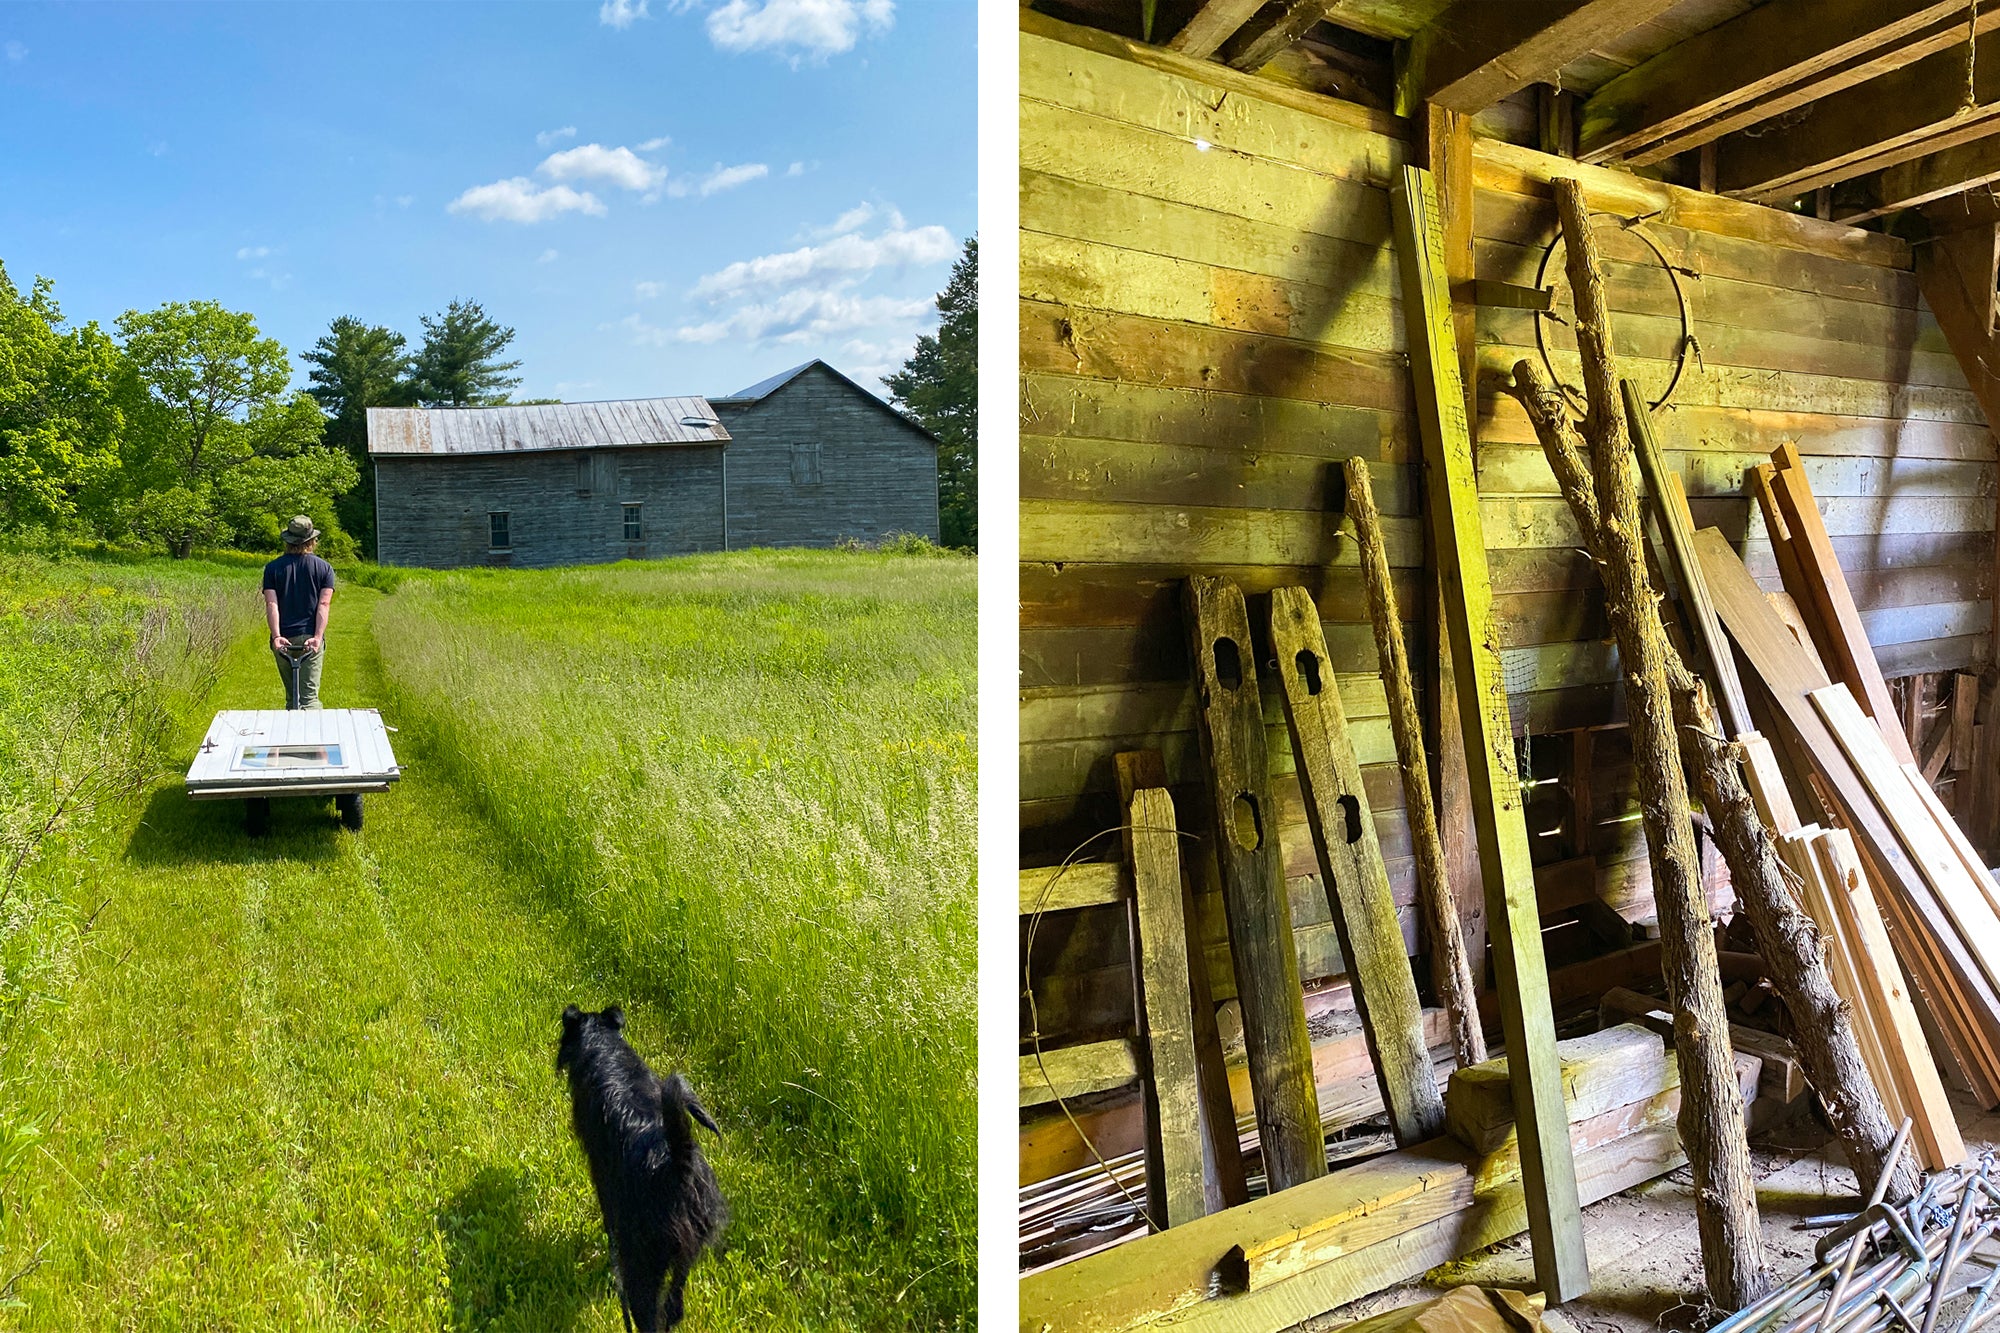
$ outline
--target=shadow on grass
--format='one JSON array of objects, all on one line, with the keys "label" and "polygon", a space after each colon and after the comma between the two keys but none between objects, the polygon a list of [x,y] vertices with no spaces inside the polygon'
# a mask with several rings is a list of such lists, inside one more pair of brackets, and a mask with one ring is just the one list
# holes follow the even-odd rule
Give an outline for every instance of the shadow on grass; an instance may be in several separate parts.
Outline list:
[{"label": "shadow on grass", "polygon": [[595,1236],[587,1230],[552,1235],[529,1220],[537,1210],[524,1171],[488,1165],[439,1211],[438,1228],[445,1241],[452,1306],[448,1327],[454,1330],[545,1330],[556,1333],[573,1328],[584,1310],[613,1293]]},{"label": "shadow on grass", "polygon": [[143,816],[126,844],[126,857],[140,865],[150,867],[186,867],[217,864],[326,863],[338,857],[344,833],[338,824],[331,798],[292,797],[272,800],[269,833],[253,839],[244,832],[244,802],[240,800],[192,801],[181,786],[170,784],[157,788],[149,798]]}]

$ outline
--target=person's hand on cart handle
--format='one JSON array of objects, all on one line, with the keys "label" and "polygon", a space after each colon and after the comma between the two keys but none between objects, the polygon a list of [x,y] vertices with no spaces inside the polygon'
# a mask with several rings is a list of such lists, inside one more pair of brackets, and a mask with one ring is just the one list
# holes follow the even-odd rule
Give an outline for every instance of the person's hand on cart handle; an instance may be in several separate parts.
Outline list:
[{"label": "person's hand on cart handle", "polygon": [[303,646],[305,651],[310,654],[321,650],[323,643],[323,633],[317,633],[305,640]]},{"label": "person's hand on cart handle", "polygon": [[282,635],[273,635],[271,641],[273,648],[279,651],[288,651],[291,646],[290,641]]}]

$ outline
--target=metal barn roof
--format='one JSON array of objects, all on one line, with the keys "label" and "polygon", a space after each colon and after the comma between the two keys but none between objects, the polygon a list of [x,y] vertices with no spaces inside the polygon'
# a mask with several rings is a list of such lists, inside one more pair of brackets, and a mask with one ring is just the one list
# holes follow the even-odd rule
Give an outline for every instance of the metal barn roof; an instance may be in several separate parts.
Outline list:
[{"label": "metal barn roof", "polygon": [[722,443],[731,438],[705,397],[669,397],[647,399],[469,408],[368,408],[368,447],[371,455],[432,455],[569,450],[595,448]]},{"label": "metal barn roof", "polygon": [[825,366],[831,371],[832,367],[817,358],[781,372],[717,401],[736,403],[762,399],[815,365]]}]

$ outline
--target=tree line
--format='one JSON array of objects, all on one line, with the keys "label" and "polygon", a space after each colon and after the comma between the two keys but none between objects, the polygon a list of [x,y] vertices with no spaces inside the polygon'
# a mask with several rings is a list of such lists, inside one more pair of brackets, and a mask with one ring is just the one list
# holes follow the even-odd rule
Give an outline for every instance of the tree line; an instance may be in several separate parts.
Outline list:
[{"label": "tree line", "polygon": [[[442,313],[421,317],[422,335],[415,348],[396,330],[343,315],[302,355],[309,385],[295,391],[291,359],[279,341],[261,335],[253,316],[210,301],[175,302],[118,316],[112,331],[66,321],[45,276],[23,293],[0,263],[0,538],[39,533],[162,549],[181,559],[203,546],[271,550],[291,514],[310,513],[326,532],[320,549],[329,555],[374,555],[374,480],[367,453],[366,409],[381,406],[464,406],[508,403],[521,362],[504,358],[516,333],[487,316],[477,301],[452,301]],[[946,545],[976,544],[976,241],[972,239],[939,297],[940,331],[923,336],[908,363],[886,380],[898,407],[940,439],[940,508]]]}]

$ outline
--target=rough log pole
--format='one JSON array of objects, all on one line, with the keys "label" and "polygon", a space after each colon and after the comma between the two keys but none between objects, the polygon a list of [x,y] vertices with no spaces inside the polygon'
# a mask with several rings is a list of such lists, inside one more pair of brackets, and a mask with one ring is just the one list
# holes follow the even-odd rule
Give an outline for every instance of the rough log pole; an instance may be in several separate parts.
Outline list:
[{"label": "rough log pole", "polygon": [[1485,1062],[1488,1052],[1479,1020],[1475,987],[1431,795],[1422,731],[1380,521],[1366,460],[1357,456],[1346,463],[1347,505],[1358,532],[1362,571],[1398,755],[1417,871],[1419,900],[1431,951],[1432,984],[1447,1012],[1459,1067],[1468,1067]]},{"label": "rough log pole", "polygon": [[1724,1309],[1737,1310],[1761,1297],[1767,1283],[1739,1084],[1736,1080],[1710,917],[1703,890],[1668,676],[1669,646],[1647,572],[1634,457],[1621,406],[1601,267],[1580,184],[1571,178],[1553,181],[1575,306],[1588,409],[1583,425],[1594,464],[1594,477],[1582,472],[1581,452],[1566,414],[1535,390],[1533,366],[1516,367],[1528,389],[1521,396],[1581,529],[1587,514],[1595,527],[1594,557],[1606,587],[1607,611],[1619,648],[1638,790],[1661,926],[1663,970],[1675,1019],[1675,1044],[1683,1086],[1680,1138],[1695,1175],[1697,1219],[1710,1298]]},{"label": "rough log pole", "polygon": [[[1787,874],[1742,775],[1740,747],[1725,741],[1707,693],[1670,644],[1667,656],[1669,685],[1686,765],[1697,777],[1702,799],[1775,990],[1793,1019],[1794,1042],[1806,1075],[1861,1182],[1867,1187],[1877,1180],[1893,1146],[1894,1132],[1884,1105],[1863,1063],[1845,1004],[1833,988],[1816,927],[1785,880]],[[1565,424],[1555,443],[1543,440],[1582,532],[1586,549],[1595,556],[1599,541],[1594,497],[1587,490],[1573,493],[1567,478],[1588,476]],[[1523,361],[1515,367],[1517,391],[1533,420],[1560,420],[1561,401],[1532,365]],[[1915,1164],[1905,1155],[1883,1196],[1896,1203],[1911,1197],[1918,1183]]]}]

